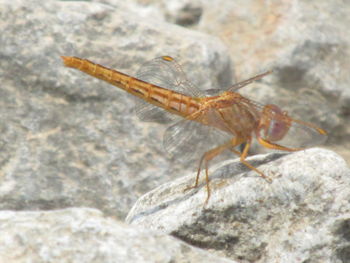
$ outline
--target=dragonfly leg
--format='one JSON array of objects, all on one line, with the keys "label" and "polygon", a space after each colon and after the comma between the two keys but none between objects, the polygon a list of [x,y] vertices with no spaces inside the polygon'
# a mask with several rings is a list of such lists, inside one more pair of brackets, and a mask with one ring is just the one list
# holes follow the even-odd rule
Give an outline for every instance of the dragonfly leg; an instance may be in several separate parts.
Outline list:
[{"label": "dragonfly leg", "polygon": [[272,149],[281,150],[291,152],[296,151],[303,150],[303,148],[289,148],[278,144],[272,143],[260,137],[257,137],[259,143],[263,146],[267,148]]},{"label": "dragonfly leg", "polygon": [[198,187],[199,179],[203,162],[204,162],[205,167],[206,181],[207,193],[207,197],[205,202],[204,205],[207,204],[207,203],[210,198],[211,193],[209,183],[209,178],[208,165],[210,160],[211,160],[218,155],[228,148],[232,146],[230,141],[227,143],[219,146],[212,149],[208,151],[203,154],[200,160],[196,178],[195,183],[194,185],[186,188],[185,190],[193,189]]},{"label": "dragonfly leg", "polygon": [[200,160],[199,165],[197,172],[195,183],[193,186],[190,186],[185,189],[186,191],[194,188],[197,188],[198,186],[200,174],[203,161],[205,157],[205,154],[203,154]]},{"label": "dragonfly leg", "polygon": [[233,149],[230,149],[231,151],[240,156],[240,161],[246,166],[257,173],[262,177],[270,182],[272,181],[271,179],[262,172],[253,166],[248,162],[244,159],[247,157],[249,148],[250,148],[251,144],[251,139],[250,139],[248,140],[247,140],[244,148],[242,153],[239,152]]}]

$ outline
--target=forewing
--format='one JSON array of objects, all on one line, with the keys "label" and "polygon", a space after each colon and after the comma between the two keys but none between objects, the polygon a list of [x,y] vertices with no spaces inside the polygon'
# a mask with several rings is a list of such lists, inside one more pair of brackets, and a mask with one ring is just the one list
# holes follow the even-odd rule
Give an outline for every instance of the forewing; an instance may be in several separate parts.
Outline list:
[{"label": "forewing", "polygon": [[236,83],[229,88],[228,91],[236,91],[242,88],[247,85],[251,84],[251,83],[261,79],[267,75],[271,74],[273,72],[271,71],[267,71],[263,73],[252,77],[250,78],[237,83]]},{"label": "forewing", "polygon": [[[188,80],[180,65],[172,58],[168,56],[162,56],[154,59],[143,64],[136,74],[136,78],[163,88],[175,91],[189,96],[196,97],[201,96],[201,92]],[[169,113],[163,109],[146,102],[138,98],[134,98],[136,102],[135,111],[139,118],[144,121],[149,121],[162,122],[172,120],[178,116]]]},{"label": "forewing", "polygon": [[263,110],[264,106],[255,101],[249,100],[252,106],[256,108],[257,112],[260,112],[260,119],[264,118],[267,119],[271,126],[267,129],[281,129],[286,131],[282,138],[275,141],[271,141],[268,137],[266,131],[265,133],[263,128],[260,132],[260,136],[264,139],[273,143],[278,144],[285,147],[292,148],[306,148],[324,143],[327,138],[326,132],[312,123],[305,122],[295,119],[283,113],[282,109],[280,113],[275,111],[267,112]]},{"label": "forewing", "polygon": [[165,150],[169,153],[169,155],[177,160],[185,162],[195,160],[199,160],[202,155],[206,152],[212,149],[229,141],[233,136],[229,134],[209,126],[207,126],[199,122],[201,116],[200,116],[193,120],[188,119],[184,119],[174,124],[167,128],[165,132],[163,141]]},{"label": "forewing", "polygon": [[306,123],[291,119],[291,121],[288,125],[289,129],[285,136],[280,140],[275,142],[281,145],[290,148],[306,148],[314,146],[323,144],[326,140],[327,136],[324,131],[318,128],[313,126],[312,124]]},{"label": "forewing", "polygon": [[[271,74],[272,72],[273,71],[268,71],[261,74],[254,76],[250,78],[237,83],[236,83],[226,90],[228,91],[235,92],[244,87],[252,83],[261,79],[267,75]],[[204,92],[205,96],[209,97],[210,96],[216,96],[223,92],[223,90],[219,89],[209,89],[205,91]]]}]

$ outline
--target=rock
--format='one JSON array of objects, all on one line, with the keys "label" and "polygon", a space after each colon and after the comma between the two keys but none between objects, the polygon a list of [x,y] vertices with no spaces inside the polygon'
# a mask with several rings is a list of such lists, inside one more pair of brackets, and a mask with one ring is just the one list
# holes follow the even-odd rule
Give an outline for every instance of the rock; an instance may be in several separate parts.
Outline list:
[{"label": "rock", "polygon": [[[199,30],[213,34],[225,39],[231,51],[232,59],[236,62],[235,71],[241,79],[243,74],[253,75],[257,69],[276,66],[282,70],[281,75],[284,85],[289,85],[298,81],[305,85],[310,80],[317,80],[321,89],[340,93],[345,91],[342,85],[349,82],[349,76],[342,74],[349,62],[345,58],[349,51],[348,45],[349,41],[345,32],[349,32],[348,22],[350,22],[346,15],[349,11],[350,4],[340,0],[330,2],[324,0],[314,3],[304,0],[296,0],[285,2],[274,2],[268,3],[257,1],[231,1],[221,0],[215,3],[208,1],[203,3],[203,15],[199,26]],[[220,12],[223,6],[225,6],[225,12]],[[337,85],[333,82],[337,79]]]},{"label": "rock", "polygon": [[44,212],[42,211],[30,212],[0,211],[0,227],[1,231],[0,242],[0,261],[9,263],[14,262],[67,262],[71,263],[76,262],[127,262],[217,262],[228,263],[233,261],[217,257],[197,248],[191,246],[175,238],[156,232],[133,227],[104,216],[98,210],[83,208],[72,208],[68,209]]},{"label": "rock", "polygon": [[[315,2],[305,0],[277,1],[268,2],[256,0],[250,1],[238,0],[234,1],[226,0],[213,1],[165,0],[154,0],[151,6],[157,8],[168,21],[176,22],[188,5],[196,6],[197,10],[201,10],[201,16],[197,22],[189,26],[193,29],[216,36],[223,40],[229,49],[234,66],[235,81],[243,80],[263,71],[274,69],[273,73],[268,79],[267,88],[248,86],[240,91],[259,102],[277,104],[292,113],[295,118],[301,118],[306,121],[312,121],[326,129],[332,135],[326,146],[339,153],[350,163],[350,141],[348,136],[350,129],[350,88],[349,62],[350,50],[350,21],[347,15],[350,11],[350,2],[341,0],[331,1],[323,0]],[[134,0],[141,4],[145,0]],[[263,152],[255,148],[256,153]]]},{"label": "rock", "polygon": [[[324,150],[309,150],[282,157],[278,154],[250,158],[254,165],[263,164],[275,180],[270,184],[250,172],[236,161],[222,164],[217,172],[212,174],[212,197],[207,207],[203,208],[206,193],[202,184],[200,188],[183,193],[183,189],[194,181],[193,176],[179,179],[168,185],[162,184],[196,169],[197,163],[182,164],[172,163],[166,158],[162,145],[162,133],[165,127],[149,123],[142,123],[134,117],[131,97],[106,84],[63,66],[60,55],[71,55],[83,57],[132,75],[146,61],[162,55],[177,57],[190,78],[201,89],[229,87],[234,79],[241,80],[267,69],[276,69],[272,75],[239,91],[261,103],[276,103],[305,120],[317,123],[330,132],[329,147],[339,150],[350,161],[348,134],[350,130],[349,53],[349,4],[341,0],[312,2],[303,0],[295,0],[282,2],[242,1],[150,1],[140,0],[133,2],[104,0],[84,1],[42,1],[0,0],[1,11],[0,60],[0,179],[0,209],[27,210],[49,210],[78,206],[98,208],[107,215],[123,218],[140,195],[161,184],[158,189],[144,197],[129,214],[128,221],[170,233],[188,242],[235,259],[262,262],[312,262],[329,260],[346,262],[349,257],[348,168],[338,156]],[[197,29],[203,33],[170,24],[165,21]],[[31,251],[31,247],[22,245],[23,251]],[[229,44],[227,49],[217,37]],[[236,64],[233,68],[228,53]],[[22,216],[30,212],[15,213]]]},{"label": "rock", "polygon": [[[218,1],[202,1],[202,8],[203,12],[198,26],[198,30],[220,37],[226,43],[230,50],[231,57],[234,63],[235,75],[239,81],[262,71],[273,68],[273,73],[267,89],[259,91],[254,87],[249,93],[250,87],[245,88],[250,97],[260,102],[265,98],[270,97],[269,102],[285,107],[289,111],[294,113],[297,118],[301,117],[306,121],[313,121],[325,128],[332,135],[328,143],[329,148],[339,152],[350,164],[350,145],[349,140],[350,120],[349,116],[350,108],[350,76],[348,72],[350,65],[349,59],[350,55],[350,20],[348,16],[350,9],[350,2],[341,0],[331,1],[323,0],[315,2],[304,0],[296,0],[281,2],[246,1],[242,0],[235,1],[222,0]],[[258,92],[262,96],[255,96]]]},{"label": "rock", "polygon": [[185,177],[161,186],[140,198],[127,216],[126,222],[148,229],[161,231],[179,238],[190,244],[207,249],[236,260],[251,262],[347,262],[350,251],[350,241],[348,227],[350,220],[350,170],[343,159],[331,151],[318,148],[313,148],[286,155],[276,153],[268,155],[259,155],[248,159],[252,164],[260,169],[272,179],[272,183],[268,183],[253,171],[249,171],[237,161],[225,163],[213,169],[210,185],[212,190],[212,195],[207,205],[203,206],[206,194],[204,181],[196,190],[183,191],[188,186],[193,184],[194,176]]},{"label": "rock", "polygon": [[1,168],[0,209],[54,209],[76,206],[96,207],[107,213],[123,218],[140,195],[173,178],[181,171],[192,169],[177,163],[170,168],[170,162],[163,151],[162,136],[165,126],[141,122],[133,115],[133,98],[116,88],[78,72],[64,67],[60,55],[71,55],[83,57],[132,75],[144,62],[160,55],[169,55],[180,58],[184,66],[202,88],[227,85],[231,82],[231,65],[224,46],[217,38],[165,23],[160,23],[142,11],[143,19],[139,17],[138,10],[127,10],[128,5],[115,2],[114,6],[89,2],[55,1],[45,2],[39,1],[1,0],[0,73],[1,80],[0,99],[0,164]]}]

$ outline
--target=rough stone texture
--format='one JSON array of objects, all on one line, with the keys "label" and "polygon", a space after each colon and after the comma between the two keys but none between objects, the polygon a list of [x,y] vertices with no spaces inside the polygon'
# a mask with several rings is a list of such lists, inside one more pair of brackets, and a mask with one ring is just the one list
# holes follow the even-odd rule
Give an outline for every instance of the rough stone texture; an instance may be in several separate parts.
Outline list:
[{"label": "rough stone texture", "polygon": [[163,14],[165,20],[179,24],[184,13],[189,17],[195,17],[201,12],[201,16],[188,26],[194,29],[217,36],[222,39],[230,50],[231,59],[234,63],[234,74],[237,80],[241,80],[268,69],[274,70],[268,89],[258,91],[254,88],[252,92],[244,91],[253,99],[266,102],[260,98],[268,98],[268,103],[273,103],[286,107],[295,114],[305,119],[314,121],[328,130],[331,136],[326,146],[340,153],[350,165],[350,76],[349,72],[350,64],[350,20],[348,15],[350,11],[350,2],[341,0],[330,1],[324,0],[317,1],[299,0],[271,1],[220,0],[216,1],[196,0],[134,0],[140,4],[145,6],[149,4]]},{"label": "rough stone texture", "polygon": [[[241,79],[253,74],[260,69],[271,68],[275,70],[274,78],[270,86],[274,91],[274,98],[269,101],[275,101],[282,105],[287,105],[305,118],[310,118],[327,128],[332,135],[328,144],[333,149],[343,155],[350,164],[350,120],[349,116],[350,108],[350,77],[348,73],[350,52],[350,20],[348,15],[350,11],[350,2],[341,0],[331,1],[323,0],[315,2],[305,0],[275,1],[266,2],[258,1],[227,1],[223,0],[214,2],[208,1],[203,2],[203,15],[198,27],[199,30],[221,37],[229,46],[237,78]],[[283,97],[284,90],[289,93],[282,102],[277,98]],[[220,13],[224,5],[226,10]],[[268,96],[267,92],[262,96]]]},{"label": "rough stone texture", "polygon": [[[192,81],[202,89],[230,86],[234,80],[241,80],[267,69],[275,69],[274,73],[261,81],[245,88],[240,92],[261,103],[276,103],[304,120],[317,123],[330,132],[328,146],[350,160],[350,127],[349,22],[350,1],[302,0],[270,1],[141,0],[129,1],[100,0],[86,1],[40,1],[0,0],[0,179],[0,209],[26,210],[55,209],[76,206],[94,207],[119,219],[124,217],[133,203],[142,194],[195,168],[198,163],[180,164],[167,159],[162,146],[162,133],[165,127],[149,123],[142,123],[133,115],[131,98],[125,93],[76,71],[63,67],[59,55],[73,55],[83,57],[130,74],[134,73],[145,61],[161,55],[169,55],[178,58]],[[168,186],[163,186],[143,199],[148,205],[136,206],[128,220],[147,225],[147,220],[154,220],[152,228],[160,228],[200,247],[211,249],[234,258],[259,262],[343,262],[350,258],[349,246],[348,171],[343,161],[332,153],[319,150],[311,150],[283,157],[279,154],[253,157],[253,165],[263,164],[275,179],[270,185],[252,172],[231,177],[245,168],[236,161],[212,174],[213,195],[207,208],[201,209],[206,195],[203,187],[183,194],[183,189],[194,180],[193,176],[181,179]],[[22,245],[23,253],[30,253],[31,247]],[[216,37],[220,38],[228,45],[227,50]],[[170,24],[165,21],[188,27],[192,30]],[[11,212],[14,218],[24,214]],[[235,64],[232,68],[228,53]],[[261,147],[252,150],[260,153]],[[134,236],[143,235],[141,230]],[[205,35],[198,30],[215,36]]]},{"label": "rough stone texture", "polygon": [[217,262],[228,263],[233,261],[214,256],[198,248],[194,248],[179,240],[161,233],[128,226],[111,218],[104,217],[101,212],[94,209],[77,208],[45,212],[26,212],[0,211],[0,228],[1,232],[0,239],[0,261],[8,263],[33,262],[38,263],[42,262],[49,263],[64,262],[71,263],[92,262],[96,263],[129,262],[148,263],[179,262]]},{"label": "rough stone texture", "polygon": [[198,189],[184,192],[185,187],[193,183],[194,176],[179,179],[171,183],[163,185],[142,197],[134,206],[127,218],[127,222],[147,229],[160,230],[178,237],[193,245],[204,248],[214,250],[219,254],[238,260],[254,262],[348,262],[350,251],[349,225],[350,219],[350,170],[343,159],[331,151],[315,148],[286,155],[276,154],[255,156],[250,159],[253,165],[264,164],[258,167],[273,179],[272,183],[267,182],[252,171],[247,173],[246,168],[237,162],[228,162],[215,170],[211,177],[212,196],[207,205],[202,207],[207,193],[203,182]]},{"label": "rough stone texture", "polygon": [[0,192],[0,209],[51,209],[75,206],[86,206],[99,208],[105,212],[123,218],[140,195],[187,170],[180,164],[171,165],[162,148],[162,133],[165,126],[141,122],[133,115],[132,97],[109,85],[63,66],[60,55],[75,55],[133,74],[142,63],[160,55],[171,55],[180,58],[184,65],[194,76],[208,87],[226,85],[231,81],[230,60],[225,56],[226,50],[218,39],[169,24],[160,24],[150,18],[142,20],[138,13],[126,9],[127,5],[117,4],[113,6],[96,3],[66,1],[12,1],[2,0],[0,11],[0,76],[1,80],[0,97],[0,173],[1,177]]}]

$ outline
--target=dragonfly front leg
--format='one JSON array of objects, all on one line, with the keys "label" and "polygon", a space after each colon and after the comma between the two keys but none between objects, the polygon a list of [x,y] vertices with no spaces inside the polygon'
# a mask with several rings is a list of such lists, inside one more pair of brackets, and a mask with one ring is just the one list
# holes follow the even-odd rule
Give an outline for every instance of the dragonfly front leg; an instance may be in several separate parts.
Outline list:
[{"label": "dragonfly front leg", "polygon": [[272,181],[271,179],[262,172],[253,166],[248,162],[245,160],[248,154],[249,149],[251,145],[251,139],[247,140],[244,148],[242,153],[241,153],[237,151],[232,148],[230,150],[236,154],[240,156],[240,162],[244,164],[246,166],[252,170],[253,170],[259,174],[262,177],[270,182]]}]

